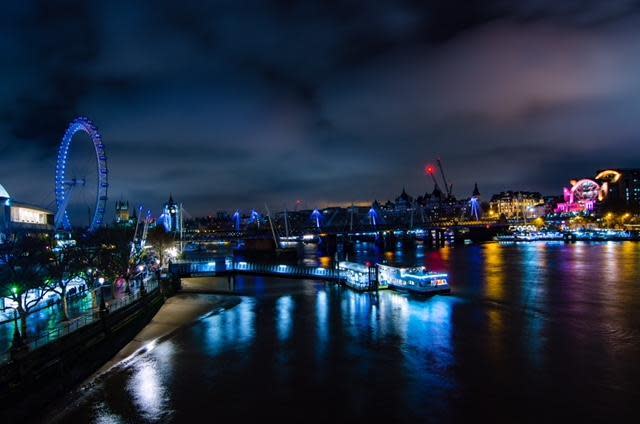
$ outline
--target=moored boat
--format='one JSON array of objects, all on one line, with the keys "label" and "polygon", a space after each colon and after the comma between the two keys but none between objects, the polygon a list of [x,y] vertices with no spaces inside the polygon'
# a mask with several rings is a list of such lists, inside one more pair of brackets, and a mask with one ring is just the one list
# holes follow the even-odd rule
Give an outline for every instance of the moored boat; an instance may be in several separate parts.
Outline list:
[{"label": "moored boat", "polygon": [[450,292],[450,287],[448,283],[448,276],[446,273],[427,271],[426,267],[420,267],[402,268],[378,264],[378,278],[379,288],[388,288],[400,291],[406,291],[413,294],[428,295]]}]

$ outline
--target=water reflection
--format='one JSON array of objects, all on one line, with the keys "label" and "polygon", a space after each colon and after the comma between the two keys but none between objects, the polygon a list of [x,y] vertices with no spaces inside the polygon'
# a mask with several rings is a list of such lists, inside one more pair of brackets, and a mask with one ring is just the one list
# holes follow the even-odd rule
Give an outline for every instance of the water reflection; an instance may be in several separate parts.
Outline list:
[{"label": "water reflection", "polygon": [[290,337],[291,333],[293,304],[292,297],[288,295],[286,295],[279,298],[276,303],[277,315],[277,323],[278,337],[281,342],[285,341]]},{"label": "water reflection", "polygon": [[[235,308],[200,320],[106,380],[103,389],[83,399],[67,413],[67,422],[82,422],[90,409],[93,421],[108,422],[154,421],[160,417],[169,422],[200,421],[202,411],[215,407],[216,420],[246,421],[258,410],[264,420],[307,421],[345,421],[384,420],[389,422],[466,421],[477,419],[546,422],[563,418],[580,419],[609,418],[614,421],[630,411],[640,373],[634,364],[640,355],[640,270],[640,244],[550,244],[501,245],[490,244],[435,250],[406,249],[402,253],[403,260],[420,260],[446,268],[452,276],[453,295],[418,298],[391,291],[359,293],[325,282],[256,278],[238,282],[246,294]],[[356,251],[361,258],[384,256],[372,247]],[[114,395],[124,386],[128,395]]]},{"label": "water reflection", "polygon": [[484,246],[485,264],[486,294],[491,300],[502,301],[505,291],[504,282],[505,284],[505,271],[503,267],[504,263],[503,259],[504,249],[499,244],[493,243]]},{"label": "water reflection", "polygon": [[239,347],[250,343],[255,335],[254,328],[255,314],[254,310],[255,302],[252,298],[243,298],[241,303],[235,307],[221,314],[217,314],[202,321],[203,325],[198,327],[198,333],[203,336],[203,345],[209,355],[215,355],[220,354],[227,349]]},{"label": "water reflection", "polygon": [[317,292],[316,303],[316,317],[317,321],[316,325],[318,342],[318,354],[324,354],[326,350],[328,341],[329,330],[328,326],[329,326],[328,318],[329,310],[328,296],[326,290],[320,290]]},{"label": "water reflection", "polygon": [[162,382],[159,374],[161,369],[153,361],[147,360],[140,360],[134,366],[134,372],[133,377],[130,381],[128,388],[132,395],[136,405],[145,419],[150,420],[159,420],[168,400],[167,392]]}]

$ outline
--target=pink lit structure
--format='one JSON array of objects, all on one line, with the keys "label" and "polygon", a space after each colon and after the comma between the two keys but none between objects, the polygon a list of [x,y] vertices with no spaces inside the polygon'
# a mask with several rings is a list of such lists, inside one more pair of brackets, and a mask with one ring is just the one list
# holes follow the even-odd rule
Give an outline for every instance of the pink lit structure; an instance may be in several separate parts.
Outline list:
[{"label": "pink lit structure", "polygon": [[590,213],[594,211],[596,203],[605,200],[608,191],[608,187],[606,182],[601,185],[590,179],[582,179],[577,181],[572,179],[571,184],[573,185],[569,188],[564,187],[564,203],[559,203],[556,208],[555,213]]}]

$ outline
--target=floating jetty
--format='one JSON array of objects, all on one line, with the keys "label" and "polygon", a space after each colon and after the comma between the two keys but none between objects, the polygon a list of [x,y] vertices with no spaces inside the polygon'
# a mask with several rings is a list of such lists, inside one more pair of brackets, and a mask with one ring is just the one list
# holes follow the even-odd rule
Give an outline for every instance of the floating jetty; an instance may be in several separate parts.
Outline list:
[{"label": "floating jetty", "polygon": [[244,261],[237,261],[231,257],[213,259],[206,261],[178,261],[170,264],[169,271],[178,278],[189,277],[202,277],[246,275],[262,275],[289,278],[314,279],[336,282],[358,291],[373,291],[386,288],[418,294],[429,294],[444,293],[450,291],[447,274],[441,273],[428,272],[424,267],[402,268],[379,264],[368,265],[345,261],[339,262],[335,268],[313,267],[299,265],[271,264],[256,263]]}]

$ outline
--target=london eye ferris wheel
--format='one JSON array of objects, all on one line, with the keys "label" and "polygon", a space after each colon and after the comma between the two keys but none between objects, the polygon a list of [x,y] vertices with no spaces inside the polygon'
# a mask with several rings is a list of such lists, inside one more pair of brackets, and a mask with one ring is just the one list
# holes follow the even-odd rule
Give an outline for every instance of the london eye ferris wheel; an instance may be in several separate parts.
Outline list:
[{"label": "london eye ferris wheel", "polygon": [[[79,207],[88,211],[87,219],[88,231],[93,232],[103,224],[107,198],[108,186],[108,175],[107,160],[101,136],[92,121],[85,117],[78,117],[70,123],[62,139],[58,152],[56,167],[55,186],[56,213],[54,220],[56,229],[62,229],[68,231],[72,229],[71,210],[77,211]],[[78,132],[84,133],[89,136],[93,146],[92,153],[95,153],[95,160],[92,154],[71,154],[72,141]],[[82,206],[72,207],[73,203],[82,203]]]}]

